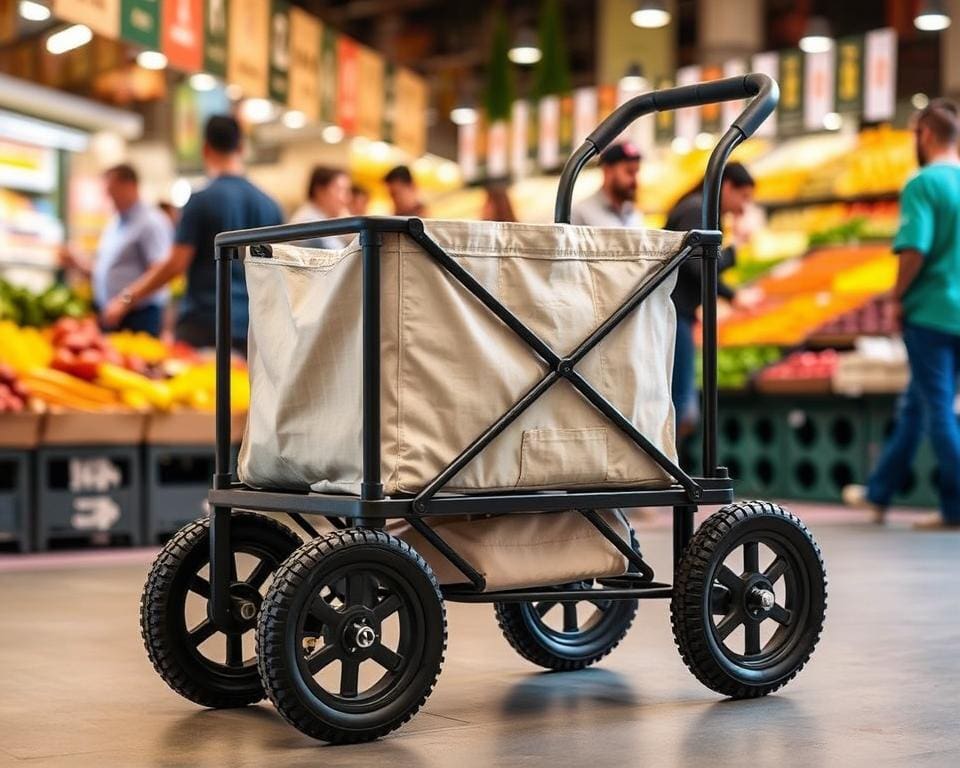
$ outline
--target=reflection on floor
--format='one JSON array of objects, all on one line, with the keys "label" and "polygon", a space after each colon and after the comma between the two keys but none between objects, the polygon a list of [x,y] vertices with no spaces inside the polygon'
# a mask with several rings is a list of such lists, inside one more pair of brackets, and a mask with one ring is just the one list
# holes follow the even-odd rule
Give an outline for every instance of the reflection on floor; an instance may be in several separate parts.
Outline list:
[{"label": "reflection on floor", "polygon": [[[136,627],[139,593],[151,552],[0,558],[0,764],[58,766],[368,766],[619,766],[661,765],[760,766],[863,765],[960,766],[960,534],[925,534],[910,532],[904,515],[883,530],[865,525],[862,518],[822,509],[801,511],[822,544],[831,580],[826,633],[812,662],[783,693],[755,702],[725,702],[704,688],[685,670],[672,643],[665,602],[646,603],[625,643],[594,670],[546,675],[519,658],[500,637],[490,607],[450,605],[450,644],[443,676],[425,709],[401,731],[375,744],[341,748],[319,746],[284,723],[267,704],[236,711],[202,711],[168,691],[147,663]],[[661,575],[669,573],[669,532],[663,520],[641,524],[644,549]]]}]

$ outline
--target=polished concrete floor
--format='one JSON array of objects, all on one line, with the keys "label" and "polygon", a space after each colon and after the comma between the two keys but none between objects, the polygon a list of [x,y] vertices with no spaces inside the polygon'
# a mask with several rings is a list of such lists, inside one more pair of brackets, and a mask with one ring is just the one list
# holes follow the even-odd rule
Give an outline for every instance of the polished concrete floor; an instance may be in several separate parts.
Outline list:
[{"label": "polished concrete floor", "polygon": [[[325,748],[290,728],[265,704],[240,711],[204,711],[177,697],[155,676],[143,653],[137,626],[138,597],[151,552],[0,558],[0,764],[32,766],[376,766],[646,766],[960,766],[960,533],[913,533],[904,516],[880,530],[837,510],[803,510],[823,547],[831,582],[825,635],[810,665],[780,694],[755,702],[726,702],[699,685],[682,664],[672,642],[665,602],[646,603],[627,641],[597,668],[578,673],[544,674],[517,657],[503,641],[487,606],[450,605],[450,647],[441,681],[424,710],[402,730],[375,744]],[[642,529],[644,548],[662,574],[669,573],[669,529],[656,521]]]}]

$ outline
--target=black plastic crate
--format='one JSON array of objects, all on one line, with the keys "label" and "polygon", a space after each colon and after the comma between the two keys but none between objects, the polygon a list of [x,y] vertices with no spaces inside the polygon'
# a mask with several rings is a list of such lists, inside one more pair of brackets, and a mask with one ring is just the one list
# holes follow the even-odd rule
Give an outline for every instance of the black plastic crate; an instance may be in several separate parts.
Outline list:
[{"label": "black plastic crate", "polygon": [[33,541],[32,522],[32,475],[34,459],[33,451],[29,449],[12,449],[2,448],[0,452],[0,544],[14,543],[21,552],[31,551]]}]

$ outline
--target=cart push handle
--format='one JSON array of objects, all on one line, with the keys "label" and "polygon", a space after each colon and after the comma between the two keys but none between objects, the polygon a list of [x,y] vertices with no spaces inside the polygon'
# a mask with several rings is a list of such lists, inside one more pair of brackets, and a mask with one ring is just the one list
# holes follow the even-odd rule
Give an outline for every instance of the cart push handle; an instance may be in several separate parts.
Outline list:
[{"label": "cart push handle", "polygon": [[[600,153],[635,120],[654,111],[664,111],[753,97],[717,145],[708,164],[705,182],[705,200],[712,201],[714,188],[719,193],[720,177],[726,158],[735,146],[754,133],[775,108],[779,99],[778,83],[765,74],[754,73],[746,75],[645,93],[632,98],[613,112],[589,135],[564,166],[559,182],[555,211],[555,222],[569,224],[574,184],[580,172],[589,160]],[[705,211],[704,228],[714,230],[719,228],[719,211]]]}]

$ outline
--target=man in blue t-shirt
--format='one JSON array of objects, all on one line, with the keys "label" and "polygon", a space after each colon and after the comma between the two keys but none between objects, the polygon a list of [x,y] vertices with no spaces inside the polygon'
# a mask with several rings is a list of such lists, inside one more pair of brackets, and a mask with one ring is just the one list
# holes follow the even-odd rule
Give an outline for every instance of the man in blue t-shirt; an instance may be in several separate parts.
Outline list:
[{"label": "man in blue t-shirt", "polygon": [[[205,127],[203,154],[205,170],[211,181],[206,188],[192,195],[184,208],[169,255],[122,291],[106,307],[102,315],[108,324],[116,324],[135,306],[179,275],[186,274],[186,289],[180,305],[175,332],[177,339],[196,347],[209,347],[215,345],[215,237],[219,232],[281,224],[284,218],[278,204],[244,177],[241,129],[236,120],[228,116],[212,116]],[[236,261],[233,265],[232,294],[232,339],[235,347],[245,350],[248,328],[248,300],[242,264]]]}]

